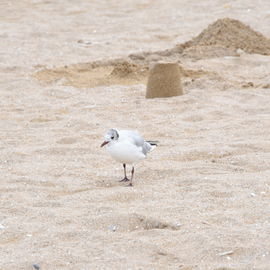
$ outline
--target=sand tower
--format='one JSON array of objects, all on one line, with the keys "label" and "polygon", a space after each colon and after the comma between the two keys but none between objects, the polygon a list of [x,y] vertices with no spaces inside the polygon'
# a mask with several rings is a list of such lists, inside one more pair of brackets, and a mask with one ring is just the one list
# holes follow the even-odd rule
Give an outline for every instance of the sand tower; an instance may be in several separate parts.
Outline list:
[{"label": "sand tower", "polygon": [[180,71],[178,63],[158,63],[150,70],[150,74],[149,76],[147,85],[146,98],[156,98],[169,97],[181,95],[183,94],[180,75]]}]

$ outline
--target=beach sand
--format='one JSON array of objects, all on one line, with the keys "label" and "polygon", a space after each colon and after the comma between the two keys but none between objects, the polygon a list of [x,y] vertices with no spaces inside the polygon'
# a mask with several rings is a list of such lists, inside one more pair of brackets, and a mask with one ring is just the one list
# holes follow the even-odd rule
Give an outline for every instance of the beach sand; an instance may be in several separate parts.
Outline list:
[{"label": "beach sand", "polygon": [[[1,108],[0,149],[1,153],[0,208],[0,269],[34,269],[34,264],[41,269],[129,269],[230,270],[249,269],[270,270],[270,46],[270,4],[268,0],[258,1],[164,1],[118,1],[52,1],[1,1],[0,18],[2,29],[0,36],[0,104]],[[135,166],[134,187],[129,188],[118,182],[123,176],[122,164],[115,163],[100,145],[107,130],[113,127],[138,130],[145,139],[160,141],[159,146],[141,163]],[[180,64],[184,95],[170,98],[145,99],[146,85],[150,66],[159,61],[172,61]]]}]

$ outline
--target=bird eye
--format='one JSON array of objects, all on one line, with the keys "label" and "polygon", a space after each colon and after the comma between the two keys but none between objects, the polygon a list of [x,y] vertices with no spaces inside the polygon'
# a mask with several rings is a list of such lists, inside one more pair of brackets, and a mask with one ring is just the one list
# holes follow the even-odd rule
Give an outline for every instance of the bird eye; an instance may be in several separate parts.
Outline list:
[{"label": "bird eye", "polygon": [[113,135],[111,138],[112,139],[114,139]]}]

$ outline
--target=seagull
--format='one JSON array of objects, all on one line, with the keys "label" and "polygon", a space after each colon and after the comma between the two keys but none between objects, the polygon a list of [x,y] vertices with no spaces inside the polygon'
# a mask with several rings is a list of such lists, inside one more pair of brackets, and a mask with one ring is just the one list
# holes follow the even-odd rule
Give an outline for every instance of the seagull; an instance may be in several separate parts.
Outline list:
[{"label": "seagull", "polygon": [[[158,141],[146,141],[141,137],[137,131],[129,130],[123,130],[109,129],[104,137],[105,139],[101,146],[102,148],[105,144],[108,151],[112,158],[119,162],[123,163],[124,173],[124,178],[118,182],[125,182],[130,181],[128,186],[132,186],[132,182],[134,174],[134,163],[138,162],[146,158],[148,152],[152,151],[157,145]],[[128,179],[126,173],[126,164],[132,164],[131,179]]]}]

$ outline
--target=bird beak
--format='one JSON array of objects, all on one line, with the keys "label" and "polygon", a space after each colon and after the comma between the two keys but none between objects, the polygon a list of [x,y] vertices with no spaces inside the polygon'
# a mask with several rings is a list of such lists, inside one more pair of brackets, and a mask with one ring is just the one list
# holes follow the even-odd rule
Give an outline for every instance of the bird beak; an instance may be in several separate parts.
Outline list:
[{"label": "bird beak", "polygon": [[101,145],[100,147],[102,147],[109,143],[109,141],[104,141]]}]

